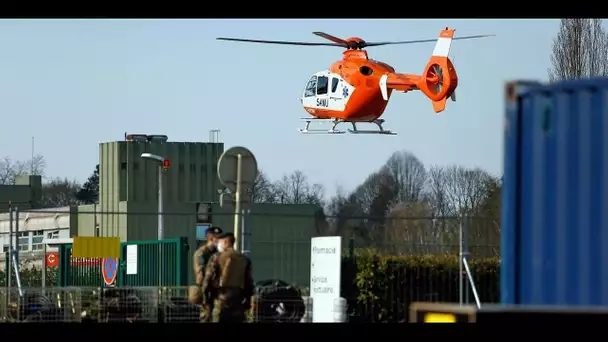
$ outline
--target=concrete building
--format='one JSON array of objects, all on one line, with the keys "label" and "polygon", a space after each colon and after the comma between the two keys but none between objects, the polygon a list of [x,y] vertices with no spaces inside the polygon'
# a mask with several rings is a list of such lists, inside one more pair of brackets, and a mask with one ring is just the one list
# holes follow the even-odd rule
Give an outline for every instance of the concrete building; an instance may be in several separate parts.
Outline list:
[{"label": "concrete building", "polygon": [[0,185],[0,213],[8,211],[9,201],[14,206],[24,209],[36,208],[41,200],[41,176],[37,175],[30,176],[20,176],[16,177],[14,185]]},{"label": "concrete building", "polygon": [[[151,161],[140,158],[142,153],[151,153],[159,155],[170,161],[170,166],[163,175],[164,209],[164,238],[187,237],[190,254],[188,269],[192,273],[192,254],[198,245],[197,230],[209,225],[205,208],[211,208],[212,224],[221,227],[226,231],[233,231],[234,223],[231,213],[219,207],[219,193],[223,188],[217,177],[217,162],[224,150],[224,143],[200,142],[171,142],[166,136],[126,135],[124,141],[100,143],[100,165],[99,204],[40,210],[19,214],[19,231],[14,240],[20,251],[20,259],[41,257],[41,238],[65,238],[80,236],[120,237],[122,241],[157,240],[158,214],[158,165]],[[319,207],[314,205],[254,204],[252,208],[251,226],[252,230],[251,238],[252,260],[255,264],[254,275],[256,279],[279,279],[304,285],[308,285],[310,266],[310,238],[316,236]],[[4,250],[8,250],[8,237],[9,222],[7,214],[0,214],[0,237]],[[1,255],[0,264],[4,263]]]}]

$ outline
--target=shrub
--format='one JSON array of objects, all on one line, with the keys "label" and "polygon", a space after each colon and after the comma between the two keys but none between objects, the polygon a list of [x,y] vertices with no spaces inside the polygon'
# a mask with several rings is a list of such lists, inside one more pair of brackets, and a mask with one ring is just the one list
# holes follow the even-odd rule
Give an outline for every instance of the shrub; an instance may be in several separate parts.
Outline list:
[{"label": "shrub", "polygon": [[[398,322],[407,321],[410,304],[417,301],[430,302],[459,302],[459,261],[456,255],[398,256],[383,255],[372,249],[355,250],[354,256],[344,258],[342,268],[342,296],[347,299],[351,322]],[[481,302],[486,303],[494,303],[499,301],[499,258],[484,259],[470,260],[469,264]],[[468,282],[464,277],[464,286]],[[474,301],[470,294],[470,302]]]},{"label": "shrub", "polygon": [[[22,268],[20,271],[20,277],[21,283],[23,287],[42,287],[42,271],[40,268],[32,267],[27,268]],[[58,271],[57,273],[58,268],[47,268],[46,277],[46,286],[53,287],[58,285]],[[7,275],[5,271],[0,271],[0,286],[6,286],[7,280]],[[15,288],[17,285],[16,278],[13,272],[12,284]]]}]

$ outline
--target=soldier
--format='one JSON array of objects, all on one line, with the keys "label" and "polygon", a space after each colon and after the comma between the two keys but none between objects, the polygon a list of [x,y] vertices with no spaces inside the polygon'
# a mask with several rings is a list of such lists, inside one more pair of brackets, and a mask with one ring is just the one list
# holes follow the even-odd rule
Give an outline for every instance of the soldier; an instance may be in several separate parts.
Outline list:
[{"label": "soldier", "polygon": [[214,302],[216,298],[216,294],[213,288],[209,288],[207,291],[203,291],[201,287],[206,267],[212,256],[217,252],[216,243],[216,236],[222,233],[222,230],[218,227],[211,228],[208,228],[205,232],[206,240],[206,244],[198,248],[195,252],[193,261],[196,283],[196,291],[200,292],[193,297],[197,298],[192,302],[203,301],[203,305],[201,308],[200,316],[201,322],[211,322],[214,306]]},{"label": "soldier", "polygon": [[253,294],[254,287],[252,275],[252,266],[250,260],[241,253],[234,250],[235,236],[231,233],[224,233],[217,236],[217,243],[218,253],[213,255],[207,266],[202,284],[203,291],[213,287],[218,290],[219,320],[220,323],[241,323],[245,321],[245,313],[251,306],[250,301]]}]

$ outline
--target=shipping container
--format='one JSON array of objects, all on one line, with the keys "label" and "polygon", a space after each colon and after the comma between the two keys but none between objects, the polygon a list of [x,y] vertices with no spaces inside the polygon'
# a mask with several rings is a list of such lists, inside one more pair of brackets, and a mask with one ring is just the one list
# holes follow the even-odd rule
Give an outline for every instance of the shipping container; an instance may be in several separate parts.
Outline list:
[{"label": "shipping container", "polygon": [[502,245],[501,300],[502,304],[599,306],[608,304],[608,77],[583,80],[565,81],[546,85],[530,82],[514,82],[506,84],[506,99],[504,173],[502,213]]}]

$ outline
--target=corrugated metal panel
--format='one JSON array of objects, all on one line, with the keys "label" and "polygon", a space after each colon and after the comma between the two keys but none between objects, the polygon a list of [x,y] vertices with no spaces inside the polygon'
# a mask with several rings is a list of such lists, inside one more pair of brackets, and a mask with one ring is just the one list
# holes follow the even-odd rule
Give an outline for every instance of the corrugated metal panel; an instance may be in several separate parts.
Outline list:
[{"label": "corrugated metal panel", "polygon": [[507,85],[507,105],[505,125],[505,148],[503,200],[501,297],[504,304],[567,305],[608,305],[608,200],[608,78],[598,78],[589,80],[569,81],[546,85],[517,82]]}]

